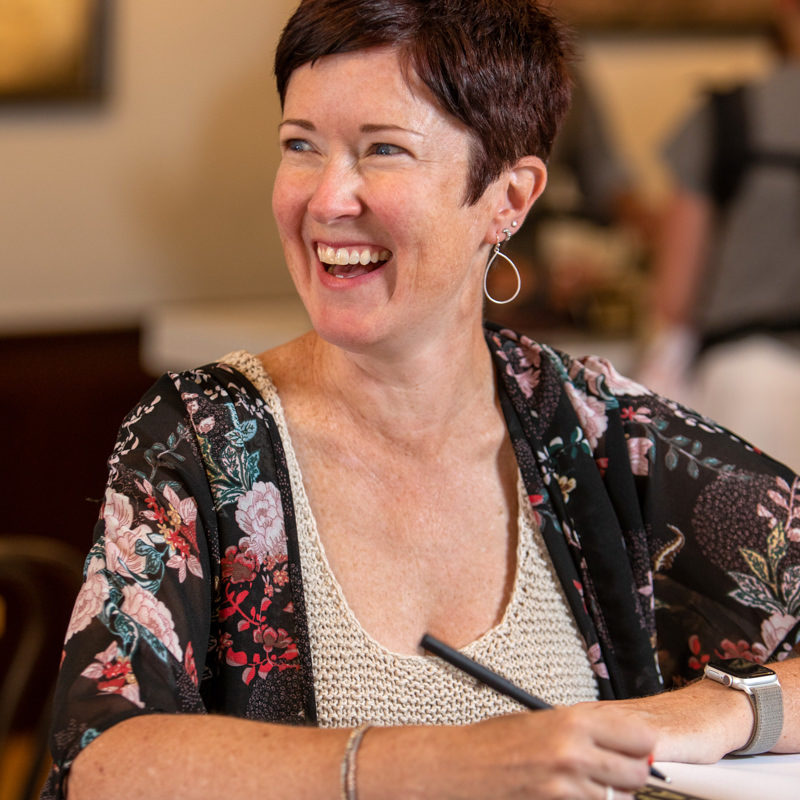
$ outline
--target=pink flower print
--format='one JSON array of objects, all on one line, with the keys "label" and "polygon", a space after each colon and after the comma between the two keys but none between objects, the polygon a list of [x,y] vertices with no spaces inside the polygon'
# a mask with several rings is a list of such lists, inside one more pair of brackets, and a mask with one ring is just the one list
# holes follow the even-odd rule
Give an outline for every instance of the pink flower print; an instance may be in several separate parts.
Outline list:
[{"label": "pink flower print", "polygon": [[187,410],[190,415],[194,415],[199,410],[198,395],[193,393],[182,393],[181,398],[186,405]]},{"label": "pink flower print", "polygon": [[105,541],[106,558],[108,569],[115,573],[125,575],[140,575],[145,572],[147,560],[146,556],[136,553],[136,544],[141,541],[151,545],[149,535],[153,531],[145,524],[132,527],[134,520],[134,512],[128,497],[110,489],[106,490],[102,514],[105,525]]},{"label": "pink flower print", "polygon": [[285,556],[287,552],[287,544],[284,526],[282,505],[277,487],[273,483],[257,482],[250,491],[238,498],[235,520],[246,535],[239,540],[239,548],[254,555],[263,564],[269,556]]},{"label": "pink flower print", "polygon": [[[182,499],[176,493],[173,488],[169,486],[165,486],[164,491],[164,496],[170,506],[170,511],[175,512],[177,519],[171,519],[175,528],[182,524],[188,528],[194,530],[197,514],[197,508],[196,503],[193,497],[189,497]],[[196,539],[192,543],[195,549],[197,548]]]},{"label": "pink flower print", "polygon": [[596,383],[598,377],[602,376],[609,391],[614,395],[642,396],[652,394],[646,387],[620,374],[616,369],[606,358],[590,355],[580,359],[579,363],[585,367],[587,382],[591,385]]},{"label": "pink flower print", "polygon": [[[515,379],[520,389],[527,398],[531,397],[540,380],[541,348],[525,337],[520,340],[521,346],[515,348],[515,364],[510,363],[509,359],[505,352],[501,350],[498,355],[507,362],[506,371],[509,376]],[[509,338],[517,340],[517,335],[510,331],[504,331]]]},{"label": "pink flower print", "polygon": [[207,417],[200,421],[197,425],[197,431],[201,434],[205,434],[209,433],[213,429],[215,425],[215,421],[213,417]]},{"label": "pink flower print", "polygon": [[652,422],[650,415],[652,412],[648,407],[644,406],[634,409],[633,406],[627,406],[620,409],[620,417],[624,420],[648,424]]},{"label": "pink flower print", "polygon": [[793,615],[777,612],[761,623],[761,634],[766,652],[765,656],[769,656],[782,642],[786,636],[793,629],[799,619]]},{"label": "pink flower print", "polygon": [[603,660],[601,648],[598,642],[588,649],[588,653],[591,667],[597,676],[604,679],[609,679],[609,674],[607,668]]},{"label": "pink flower print", "polygon": [[223,579],[227,580],[234,584],[241,583],[248,583],[254,581],[258,568],[258,564],[253,555],[249,552],[241,552],[238,547],[232,545],[227,548],[221,561],[222,575]]},{"label": "pink flower print", "polygon": [[191,679],[195,686],[199,685],[199,680],[193,652],[193,647],[191,641],[187,645],[184,657],[184,668],[187,674]]},{"label": "pink flower print", "polygon": [[183,652],[175,630],[172,615],[168,607],[161,602],[152,594],[137,584],[130,584],[123,587],[123,601],[120,609],[133,620],[151,632],[179,661],[183,661]]},{"label": "pink flower print", "polygon": [[580,391],[572,384],[566,383],[565,388],[578,417],[580,423],[590,447],[594,452],[601,436],[605,433],[608,423],[605,403]]},{"label": "pink flower print", "polygon": [[720,659],[726,660],[738,658],[757,663],[759,660],[754,652],[751,643],[745,640],[739,640],[735,643],[728,639],[723,639],[720,643],[720,648],[715,650],[717,655]]},{"label": "pink flower print", "polygon": [[520,372],[515,372],[510,364],[506,368],[507,373],[514,378],[525,397],[530,398],[539,382],[540,378],[540,371],[530,367]]},{"label": "pink flower print", "polygon": [[169,509],[165,512],[161,509],[156,509],[156,513],[161,522],[158,529],[164,536],[170,547],[171,557],[167,562],[167,566],[178,569],[181,583],[185,580],[187,567],[190,572],[201,579],[203,575],[202,566],[197,555],[198,550],[196,526],[197,509],[196,502],[192,497],[181,499],[171,487],[167,486],[164,491],[164,495],[169,504]]},{"label": "pink flower print", "polygon": [[653,441],[645,437],[636,437],[628,440],[628,451],[633,474],[639,476],[647,476],[649,473],[649,468],[650,464],[648,456],[649,452],[653,445]]},{"label": "pink flower print", "polygon": [[130,659],[120,651],[116,641],[110,644],[107,649],[95,655],[95,661],[84,670],[81,675],[96,681],[98,692],[105,694],[117,694],[122,696],[139,708],[143,708],[144,704],[140,699],[139,684],[133,672]]},{"label": "pink flower print", "polygon": [[106,565],[102,558],[94,557],[90,562],[86,578],[77,596],[72,612],[65,637],[65,643],[74,635],[88,627],[92,620],[100,614],[109,595],[109,587],[106,578],[101,571]]},{"label": "pink flower print", "polygon": [[542,522],[542,518],[540,513],[535,508],[544,504],[544,496],[539,494],[527,495],[533,511],[533,519],[537,528],[541,528]]}]

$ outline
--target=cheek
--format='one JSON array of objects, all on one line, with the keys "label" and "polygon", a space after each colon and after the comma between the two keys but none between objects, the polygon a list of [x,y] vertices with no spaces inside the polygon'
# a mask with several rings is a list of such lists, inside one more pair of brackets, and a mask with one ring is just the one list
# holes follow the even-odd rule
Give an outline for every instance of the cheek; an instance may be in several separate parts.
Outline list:
[{"label": "cheek", "polygon": [[302,217],[303,204],[298,182],[289,178],[279,166],[273,186],[272,201],[272,209],[281,237],[289,236]]}]

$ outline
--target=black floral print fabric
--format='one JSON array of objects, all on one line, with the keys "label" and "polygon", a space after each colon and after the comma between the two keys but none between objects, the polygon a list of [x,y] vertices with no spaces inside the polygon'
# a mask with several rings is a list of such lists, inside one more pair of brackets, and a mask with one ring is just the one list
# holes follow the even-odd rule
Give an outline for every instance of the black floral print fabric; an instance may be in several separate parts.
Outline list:
[{"label": "black floral print fabric", "polygon": [[[604,360],[592,357],[576,360],[508,330],[486,327],[486,339],[496,366],[500,399],[529,499],[593,665],[602,698],[627,697],[657,692],[698,677],[710,656],[741,656],[757,662],[785,658],[800,639],[800,477],[709,420],[622,377]],[[292,496],[282,441],[264,400],[244,376],[223,363],[161,378],[124,421],[109,463],[109,480],[85,575],[66,635],[51,735],[54,765],[42,798],[63,797],[63,781],[77,753],[104,730],[130,716],[146,713],[220,713],[293,724],[315,723],[314,689]]]}]

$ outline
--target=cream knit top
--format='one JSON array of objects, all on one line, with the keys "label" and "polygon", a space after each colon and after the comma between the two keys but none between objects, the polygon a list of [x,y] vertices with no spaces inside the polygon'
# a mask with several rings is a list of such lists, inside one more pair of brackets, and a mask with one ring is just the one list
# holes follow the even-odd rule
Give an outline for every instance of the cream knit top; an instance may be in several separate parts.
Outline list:
[{"label": "cream knit top", "polygon": [[[364,631],[350,609],[326,557],[304,486],[277,390],[257,357],[242,350],[220,359],[243,373],[258,389],[277,424],[287,459],[295,510],[319,724],[323,727],[352,727],[366,721],[381,725],[426,724],[466,724],[490,717],[521,710],[521,706],[474,681],[438,659],[421,655],[407,655],[390,652]],[[568,704],[597,699],[597,689],[589,659],[549,557],[520,477],[518,481],[519,500],[518,537],[515,580],[510,600],[501,621],[461,651],[551,704]],[[392,591],[403,592],[403,586],[395,586]]]}]

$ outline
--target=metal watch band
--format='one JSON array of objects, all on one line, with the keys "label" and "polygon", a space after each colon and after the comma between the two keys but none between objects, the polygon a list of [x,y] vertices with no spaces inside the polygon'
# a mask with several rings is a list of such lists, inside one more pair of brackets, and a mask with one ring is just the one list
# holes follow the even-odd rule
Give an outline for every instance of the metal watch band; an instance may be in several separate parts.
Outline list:
[{"label": "metal watch band", "polygon": [[781,734],[783,725],[783,712],[782,691],[780,685],[776,683],[771,685],[754,688],[752,692],[747,694],[752,706],[754,715],[754,725],[750,739],[744,747],[731,753],[731,755],[748,755],[766,752],[772,749],[777,742]]}]

